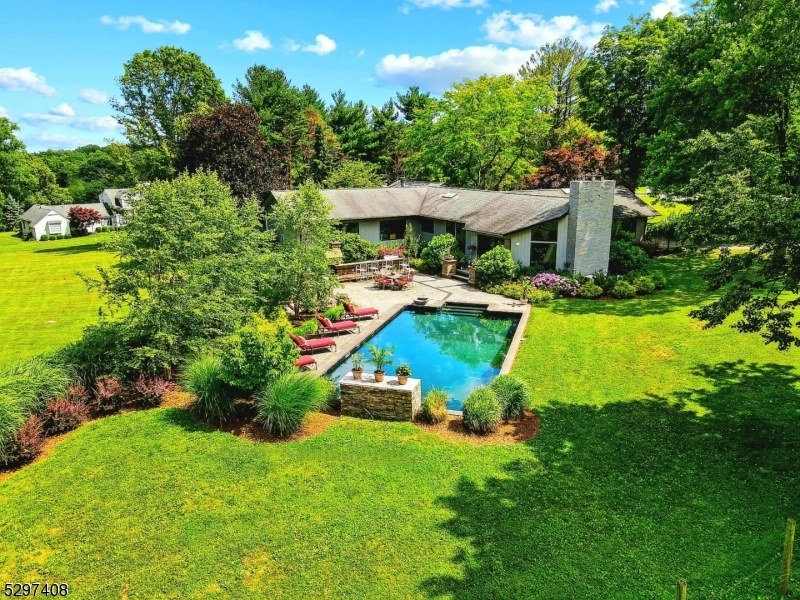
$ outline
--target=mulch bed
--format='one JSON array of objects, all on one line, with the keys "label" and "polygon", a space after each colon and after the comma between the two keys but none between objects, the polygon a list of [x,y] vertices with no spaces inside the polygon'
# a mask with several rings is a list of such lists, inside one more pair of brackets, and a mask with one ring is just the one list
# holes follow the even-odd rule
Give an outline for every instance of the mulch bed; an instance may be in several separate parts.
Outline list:
[{"label": "mulch bed", "polygon": [[220,426],[216,424],[206,423],[213,428],[257,443],[281,443],[301,440],[313,437],[323,432],[338,419],[338,413],[331,412],[327,413],[313,412],[308,414],[300,429],[290,436],[280,437],[273,435],[258,423],[254,423],[252,417],[242,417],[224,423]]},{"label": "mulch bed", "polygon": [[442,423],[431,425],[423,423],[415,423],[418,427],[427,432],[449,440],[467,442],[475,446],[490,445],[504,446],[522,442],[534,438],[539,432],[541,421],[537,415],[526,410],[524,417],[518,421],[503,422],[493,433],[486,435],[479,435],[468,432],[464,427],[462,417],[448,416],[447,421]]}]

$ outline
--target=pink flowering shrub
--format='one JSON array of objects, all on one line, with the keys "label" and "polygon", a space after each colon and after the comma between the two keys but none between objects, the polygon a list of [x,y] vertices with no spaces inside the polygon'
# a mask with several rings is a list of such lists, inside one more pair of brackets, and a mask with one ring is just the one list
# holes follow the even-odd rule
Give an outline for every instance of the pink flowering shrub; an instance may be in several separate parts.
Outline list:
[{"label": "pink flowering shrub", "polygon": [[132,388],[133,393],[137,400],[142,406],[147,408],[159,406],[163,401],[166,395],[175,389],[175,385],[169,381],[158,377],[150,378],[140,375],[138,379],[133,383]]},{"label": "pink flowering shrub", "polygon": [[567,297],[565,296],[577,297],[580,285],[576,280],[551,273],[540,273],[533,277],[526,277],[524,278],[533,288],[550,291],[556,296]]},{"label": "pink flowering shrub", "polygon": [[380,258],[383,258],[388,255],[391,256],[398,256],[403,257],[406,249],[403,244],[391,247],[387,246],[381,246],[377,249],[377,253]]}]

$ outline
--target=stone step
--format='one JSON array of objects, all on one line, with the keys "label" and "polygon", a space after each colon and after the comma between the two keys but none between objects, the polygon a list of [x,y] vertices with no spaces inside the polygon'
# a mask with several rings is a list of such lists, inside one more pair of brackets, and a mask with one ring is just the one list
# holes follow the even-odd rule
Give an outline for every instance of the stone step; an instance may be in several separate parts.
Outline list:
[{"label": "stone step", "polygon": [[457,269],[456,272],[456,274],[467,277],[469,276],[469,270],[467,269]]},{"label": "stone step", "polygon": [[452,278],[467,283],[469,283],[469,279],[468,275],[464,275],[457,273],[455,274],[454,274]]}]

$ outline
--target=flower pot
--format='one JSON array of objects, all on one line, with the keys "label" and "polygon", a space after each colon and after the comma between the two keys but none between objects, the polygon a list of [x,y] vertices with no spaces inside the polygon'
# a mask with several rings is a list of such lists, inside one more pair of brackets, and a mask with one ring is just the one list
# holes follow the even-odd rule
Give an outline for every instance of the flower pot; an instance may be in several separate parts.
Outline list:
[{"label": "flower pot", "polygon": [[363,369],[358,369],[360,370],[354,370],[352,371],[353,377],[354,379],[358,380],[362,379]]},{"label": "flower pot", "polygon": [[528,303],[528,299],[526,298],[521,298],[519,301],[520,304],[524,305]]},{"label": "flower pot", "polygon": [[385,373],[384,371],[375,371],[374,374],[375,381],[380,383],[384,381]]},{"label": "flower pot", "polygon": [[408,381],[408,376],[398,375],[397,377],[399,385],[406,385]]}]

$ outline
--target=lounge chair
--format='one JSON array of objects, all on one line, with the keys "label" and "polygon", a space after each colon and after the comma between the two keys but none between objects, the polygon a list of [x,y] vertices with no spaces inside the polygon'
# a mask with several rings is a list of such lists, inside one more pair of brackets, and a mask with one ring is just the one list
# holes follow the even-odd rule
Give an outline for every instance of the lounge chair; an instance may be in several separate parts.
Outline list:
[{"label": "lounge chair", "polygon": [[317,364],[316,359],[309,355],[304,355],[299,358],[294,364],[295,367],[300,368],[306,367],[310,368],[312,365],[314,369],[317,369]]},{"label": "lounge chair", "polygon": [[337,352],[336,341],[330,338],[323,338],[308,340],[299,335],[289,334],[293,341],[297,344],[301,351],[309,351],[313,353],[314,349],[327,348],[333,348],[333,352]]},{"label": "lounge chair", "polygon": [[348,320],[344,321],[334,322],[319,314],[315,314],[316,318],[324,331],[339,333],[343,331],[351,331],[355,329],[360,332],[360,328],[358,324],[353,321]]},{"label": "lounge chair", "polygon": [[356,308],[350,303],[346,302],[343,304],[348,315],[352,318],[360,318],[374,315],[377,318],[379,318],[379,310],[372,307]]}]

